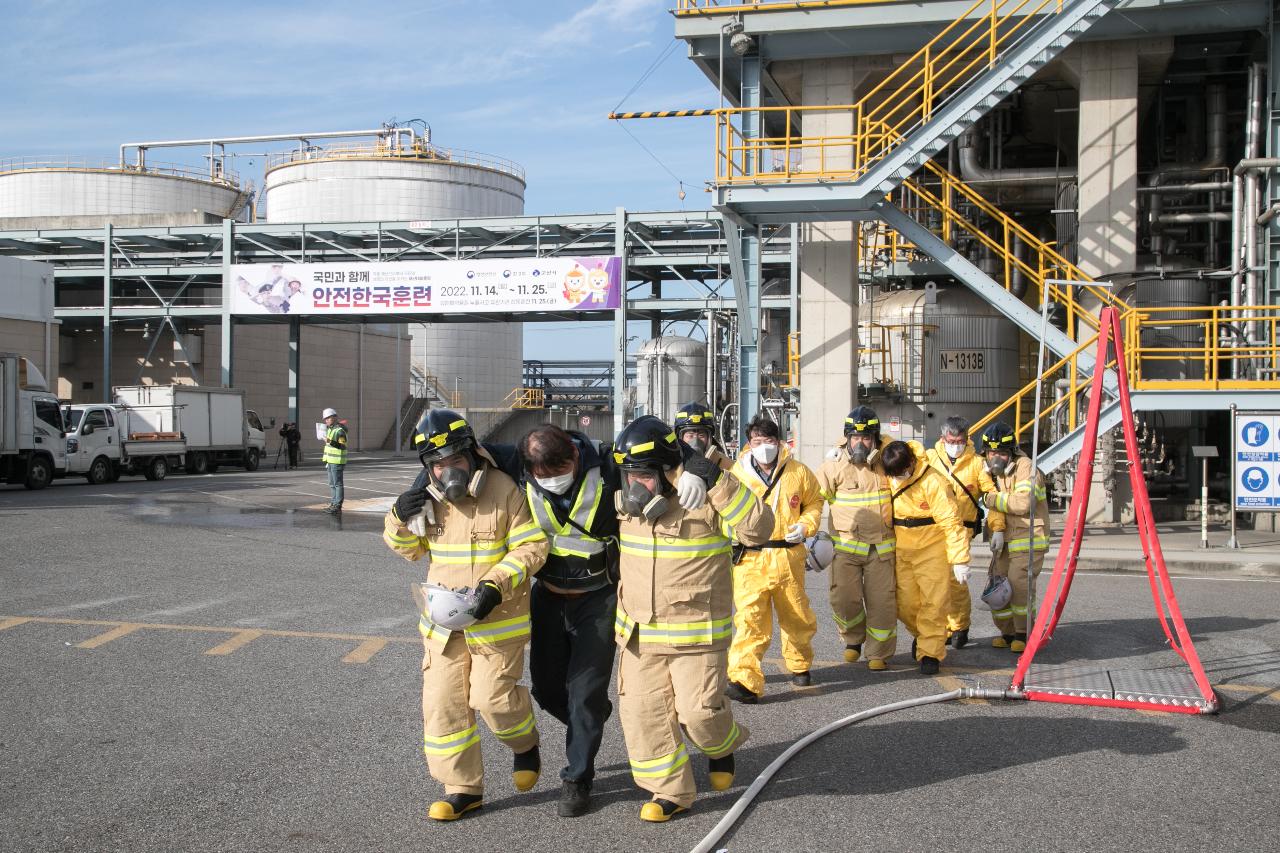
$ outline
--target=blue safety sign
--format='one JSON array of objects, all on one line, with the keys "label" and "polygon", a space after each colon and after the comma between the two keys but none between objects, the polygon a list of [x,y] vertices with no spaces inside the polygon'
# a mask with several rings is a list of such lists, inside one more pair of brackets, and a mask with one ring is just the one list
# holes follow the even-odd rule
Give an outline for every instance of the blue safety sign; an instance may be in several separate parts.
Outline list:
[{"label": "blue safety sign", "polygon": [[1233,465],[1235,481],[1235,509],[1247,511],[1280,511],[1280,414],[1237,412],[1233,426]]}]

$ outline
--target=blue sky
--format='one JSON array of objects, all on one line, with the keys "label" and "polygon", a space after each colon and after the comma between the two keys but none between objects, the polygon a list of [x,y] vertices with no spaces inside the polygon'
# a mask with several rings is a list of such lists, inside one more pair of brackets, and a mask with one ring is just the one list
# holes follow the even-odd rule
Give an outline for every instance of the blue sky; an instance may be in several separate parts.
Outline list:
[{"label": "blue sky", "polygon": [[[528,172],[527,214],[610,211],[619,205],[634,209],[700,209],[708,204],[703,188],[712,166],[710,118],[631,122],[627,127],[664,165],[660,165],[619,126],[605,118],[659,56],[666,59],[621,106],[628,110],[715,106],[719,96],[673,40],[672,0],[536,0],[439,0],[394,4],[316,2],[196,3],[112,2],[1,2],[6,46],[0,53],[0,155],[70,155],[113,161],[122,142],[371,127],[388,120],[426,119],[438,144],[496,154],[519,162]],[[551,329],[529,332],[525,350],[537,358]],[[246,158],[235,169],[260,184],[261,158]],[[178,150],[152,153],[154,160],[184,161]],[[687,198],[681,203],[677,181],[668,170],[686,183]],[[591,341],[608,341],[603,326]],[[198,165],[199,151],[184,159]]]}]

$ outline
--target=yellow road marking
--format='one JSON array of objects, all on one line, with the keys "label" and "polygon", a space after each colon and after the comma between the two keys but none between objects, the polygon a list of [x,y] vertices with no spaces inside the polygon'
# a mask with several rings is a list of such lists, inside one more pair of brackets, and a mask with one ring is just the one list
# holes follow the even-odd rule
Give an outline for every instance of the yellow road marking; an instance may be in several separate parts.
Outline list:
[{"label": "yellow road marking", "polygon": [[263,631],[259,630],[244,630],[224,642],[205,652],[206,655],[225,655],[230,654],[245,645],[262,636]]},{"label": "yellow road marking", "polygon": [[77,644],[76,648],[87,649],[94,649],[134,632],[142,626],[135,623],[126,623],[120,625],[113,629]]},{"label": "yellow road marking", "polygon": [[27,622],[32,621],[30,617],[11,617],[0,620],[0,630],[3,630],[23,624]]},{"label": "yellow road marking", "polygon": [[387,639],[383,638],[371,638],[363,642],[354,650],[342,658],[343,663],[360,664],[367,663],[369,659],[387,645]]}]

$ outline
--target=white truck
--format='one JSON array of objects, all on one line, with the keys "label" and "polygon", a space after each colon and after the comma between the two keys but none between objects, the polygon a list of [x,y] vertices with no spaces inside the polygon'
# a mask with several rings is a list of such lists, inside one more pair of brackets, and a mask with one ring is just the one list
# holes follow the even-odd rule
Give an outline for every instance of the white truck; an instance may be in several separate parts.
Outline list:
[{"label": "white truck", "polygon": [[143,475],[149,480],[163,480],[169,470],[182,467],[188,444],[178,435],[140,433],[130,427],[130,410],[111,404],[70,405],[64,412],[67,428],[67,475],[84,475],[89,483],[96,485],[114,481],[124,474]]},{"label": "white truck", "polygon": [[125,386],[114,388],[116,404],[128,410],[130,436],[165,437],[180,436],[185,442],[185,468],[187,473],[200,474],[214,471],[222,464],[244,467],[248,471],[256,470],[265,451],[265,432],[256,412],[245,408],[243,390],[184,385]]},{"label": "white truck", "polygon": [[23,356],[13,353],[0,353],[0,479],[9,484],[23,484],[29,489],[42,489],[67,469],[65,429],[57,396],[48,392],[48,384],[35,365]]}]

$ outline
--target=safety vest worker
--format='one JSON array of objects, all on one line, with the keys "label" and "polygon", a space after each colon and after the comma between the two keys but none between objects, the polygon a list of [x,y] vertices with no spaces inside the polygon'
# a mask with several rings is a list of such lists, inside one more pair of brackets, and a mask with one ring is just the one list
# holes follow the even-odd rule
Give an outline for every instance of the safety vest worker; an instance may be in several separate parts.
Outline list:
[{"label": "safety vest worker", "polygon": [[[968,434],[969,422],[962,417],[949,417],[944,422],[939,441],[926,452],[930,465],[946,478],[952,490],[958,510],[971,540],[981,532],[983,523],[983,495],[994,490],[994,485],[984,466],[983,459],[977,455]],[[947,620],[948,640],[958,650],[967,644],[971,619],[971,597],[968,583],[951,578]]]},{"label": "safety vest worker", "polygon": [[888,475],[897,545],[896,586],[898,617],[916,639],[913,649],[922,674],[936,674],[941,660],[945,659],[946,623],[951,578],[968,577],[970,559],[968,530],[964,527],[947,480],[929,465],[923,447],[917,442],[892,441],[882,451],[883,470]]},{"label": "safety vest worker", "polygon": [[733,569],[734,633],[728,659],[729,698],[753,705],[764,692],[765,680],[761,663],[774,631],[772,613],[776,612],[781,633],[783,661],[795,686],[809,686],[814,655],[812,641],[818,626],[805,589],[806,539],[818,532],[824,502],[814,474],[781,444],[778,424],[760,415],[747,426],[748,445],[732,469],[732,475],[754,492],[771,509],[775,521],[768,541],[757,547],[739,545],[741,557]]},{"label": "safety vest worker", "polygon": [[332,408],[325,408],[322,418],[326,428],[322,460],[326,468],[328,483],[331,489],[331,503],[324,511],[330,514],[336,514],[341,511],[344,500],[344,490],[343,473],[347,458],[347,444],[348,438],[346,426],[340,422],[337,411]]},{"label": "safety vest worker", "polygon": [[431,409],[415,427],[414,442],[425,468],[414,487],[402,494],[384,520],[384,541],[391,549],[411,561],[429,560],[427,581],[446,592],[466,589],[465,626],[457,630],[437,620],[435,607],[422,613],[418,626],[424,640],[423,687],[424,751],[431,775],[444,786],[445,796],[430,806],[429,818],[452,821],[483,804],[483,764],[475,715],[479,713],[498,740],[514,752],[513,782],[518,792],[532,789],[540,774],[539,738],[527,689],[518,683],[524,671],[524,649],[530,635],[529,599],[530,579],[542,566],[549,546],[543,531],[532,521],[525,497],[476,442],[472,429],[463,417],[448,409]]},{"label": "safety vest worker", "polygon": [[880,459],[883,446],[878,415],[870,407],[858,406],[845,417],[843,444],[822,463],[817,474],[819,487],[830,508],[830,532],[835,550],[829,583],[829,600],[836,625],[845,644],[844,661],[854,663],[865,654],[870,671],[886,671],[888,659],[896,651],[897,621],[895,574],[896,541],[892,521],[889,486]]},{"label": "safety vest worker", "polygon": [[993,640],[993,646],[1019,652],[1025,649],[1027,625],[1028,567],[1034,577],[1041,572],[1051,533],[1044,474],[1033,467],[1031,460],[1019,447],[1013,429],[1001,421],[987,427],[979,440],[985,459],[995,487],[984,496],[985,505],[991,509],[992,529],[1002,531],[999,540],[993,533],[994,574],[1008,577],[1013,595],[1004,609],[992,611],[993,620],[1002,635]]},{"label": "safety vest worker", "polygon": [[[623,471],[623,484],[616,501],[620,519],[620,579],[616,625],[617,644],[621,647],[618,680],[620,713],[633,779],[653,796],[640,810],[641,820],[660,823],[691,806],[697,792],[684,738],[708,757],[712,788],[725,791],[734,781],[734,751],[747,739],[747,730],[734,721],[730,701],[725,697],[727,656],[732,620],[731,537],[755,546],[767,541],[774,525],[772,514],[749,489],[695,450],[683,452],[673,429],[654,416],[644,416],[631,424],[618,436],[613,457]],[[682,470],[705,480],[707,502],[694,511],[677,504],[675,485]]]}]

